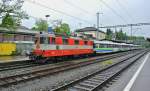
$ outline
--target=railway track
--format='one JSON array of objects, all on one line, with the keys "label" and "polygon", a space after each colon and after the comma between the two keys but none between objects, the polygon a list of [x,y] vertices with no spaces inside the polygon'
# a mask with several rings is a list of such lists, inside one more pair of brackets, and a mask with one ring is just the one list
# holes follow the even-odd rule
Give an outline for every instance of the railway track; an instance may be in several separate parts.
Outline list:
[{"label": "railway track", "polygon": [[103,87],[105,85],[114,78],[130,66],[135,62],[145,55],[148,52],[144,52],[140,53],[131,57],[124,59],[123,60],[119,62],[109,66],[101,70],[99,70],[84,77],[71,82],[57,88],[50,90],[53,91],[96,91]]},{"label": "railway track", "polygon": [[24,62],[20,62],[15,64],[16,63],[8,64],[1,64],[0,67],[0,71],[4,71],[17,69],[31,67],[36,66],[40,66],[41,64],[30,63],[26,61],[22,61]]},{"label": "railway track", "polygon": [[0,87],[6,87],[10,85],[20,83],[18,82],[23,82],[34,79],[42,77],[47,75],[54,74],[60,72],[66,71],[71,69],[75,69],[75,68],[84,66],[100,62],[111,59],[125,55],[129,54],[127,51],[127,53],[119,54],[121,55],[115,54],[113,56],[111,55],[112,56],[102,58],[102,57],[95,59],[91,59],[96,61],[91,61],[91,60],[84,62],[77,63],[71,64],[73,63],[69,64],[65,64],[61,66],[52,68],[48,68],[40,70],[40,69],[27,73],[23,73],[23,74],[16,75],[5,77],[0,78]]},{"label": "railway track", "polygon": [[[11,70],[24,68],[37,66],[46,65],[48,64],[37,64],[29,62],[28,63],[29,60],[26,61],[21,61],[8,63],[4,64],[6,63],[1,63],[0,66],[0,71],[4,71]],[[111,54],[105,55],[109,57],[110,56],[116,55],[119,54],[118,55],[122,54],[126,54],[130,52],[131,51],[127,52],[119,53],[114,54],[110,55]],[[104,54],[103,56],[105,57]],[[98,59],[99,59],[99,58],[98,57]]]}]

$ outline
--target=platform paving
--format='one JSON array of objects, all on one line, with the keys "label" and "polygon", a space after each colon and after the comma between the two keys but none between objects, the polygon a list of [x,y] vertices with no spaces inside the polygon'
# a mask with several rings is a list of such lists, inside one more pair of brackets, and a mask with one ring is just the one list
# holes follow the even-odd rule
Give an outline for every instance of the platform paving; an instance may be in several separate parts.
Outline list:
[{"label": "platform paving", "polygon": [[145,63],[139,74],[133,84],[130,90],[131,91],[150,91],[150,55],[149,53],[148,58]]},{"label": "platform paving", "polygon": [[22,61],[29,60],[29,57],[25,56],[0,56],[0,63],[4,63],[18,61]]},{"label": "platform paving", "polygon": [[[119,77],[115,80],[114,81],[112,84],[108,85],[108,87],[104,87],[103,89],[105,90],[100,89],[99,91],[150,91],[150,53],[148,56],[147,54],[140,59],[140,60],[135,63],[130,67],[128,67],[130,68],[124,71],[126,72],[124,72],[118,76]],[[133,80],[133,84],[131,81],[132,77],[133,78],[137,71],[140,67],[142,68],[141,70],[134,81]],[[141,66],[144,62],[145,59],[147,59],[143,67],[141,67]],[[130,84],[132,83],[132,85]]]}]

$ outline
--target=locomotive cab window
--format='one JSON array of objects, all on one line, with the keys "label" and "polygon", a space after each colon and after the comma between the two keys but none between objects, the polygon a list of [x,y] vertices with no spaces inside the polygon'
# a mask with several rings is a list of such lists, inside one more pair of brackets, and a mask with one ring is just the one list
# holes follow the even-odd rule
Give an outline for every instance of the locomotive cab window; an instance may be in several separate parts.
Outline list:
[{"label": "locomotive cab window", "polygon": [[44,40],[43,37],[40,37],[40,44],[44,44]]},{"label": "locomotive cab window", "polygon": [[40,44],[48,44],[48,37],[40,37]]},{"label": "locomotive cab window", "polygon": [[34,38],[34,43],[36,44],[38,42],[39,38],[37,37]]}]

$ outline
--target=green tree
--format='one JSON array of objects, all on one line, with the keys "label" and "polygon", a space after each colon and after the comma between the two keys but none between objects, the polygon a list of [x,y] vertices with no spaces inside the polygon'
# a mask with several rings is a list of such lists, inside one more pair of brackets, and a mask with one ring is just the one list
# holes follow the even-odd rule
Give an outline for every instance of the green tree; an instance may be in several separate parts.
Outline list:
[{"label": "green tree", "polygon": [[106,39],[111,40],[112,40],[113,35],[113,31],[110,30],[112,29],[107,29],[106,32]]},{"label": "green tree", "polygon": [[35,26],[31,29],[34,30],[43,31],[47,31],[48,29],[48,25],[47,21],[43,20],[38,20],[37,22],[36,20]]},{"label": "green tree", "polygon": [[10,28],[14,28],[20,25],[21,21],[21,19],[28,19],[28,15],[21,9],[22,6],[24,1],[22,0],[2,0],[0,4],[0,17],[2,18],[2,22],[1,26],[4,27]]},{"label": "green tree", "polygon": [[127,41],[128,39],[128,37],[126,33],[124,33],[123,37],[124,38],[122,39]]},{"label": "green tree", "polygon": [[70,28],[68,24],[64,23],[62,24],[61,25],[61,31],[62,33],[66,33],[68,36],[70,33]]},{"label": "green tree", "polygon": [[119,40],[126,40],[127,38],[126,32],[125,34],[122,30],[121,28],[119,32],[116,32],[116,39]]},{"label": "green tree", "polygon": [[61,33],[60,27],[57,26],[54,30],[55,33]]},{"label": "green tree", "polygon": [[61,34],[65,34],[70,35],[70,29],[69,24],[66,23],[62,23],[59,28],[58,25],[54,30],[55,33]]},{"label": "green tree", "polygon": [[10,28],[10,27],[13,28],[15,27],[15,23],[12,17],[13,16],[11,16],[8,14],[3,18],[1,26],[3,27]]}]

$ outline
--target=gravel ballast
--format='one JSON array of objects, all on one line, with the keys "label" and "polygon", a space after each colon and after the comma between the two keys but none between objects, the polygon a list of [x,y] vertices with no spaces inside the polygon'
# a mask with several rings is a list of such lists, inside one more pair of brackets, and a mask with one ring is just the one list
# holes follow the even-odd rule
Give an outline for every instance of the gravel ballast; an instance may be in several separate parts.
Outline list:
[{"label": "gravel ballast", "polygon": [[48,76],[38,79],[31,81],[26,82],[24,83],[20,83],[16,85],[13,85],[9,87],[5,88],[1,88],[0,90],[3,91],[45,91],[49,90],[58,86],[60,86],[73,80],[78,79],[84,76],[85,75],[89,74],[105,67],[106,67],[106,65],[118,62],[119,61],[124,58],[125,58],[130,55],[132,55],[134,54],[131,54],[127,55],[126,55],[122,57],[117,58],[110,60],[106,60],[108,61],[104,62],[93,64],[86,66],[78,68],[63,72],[61,72],[57,74]]}]

